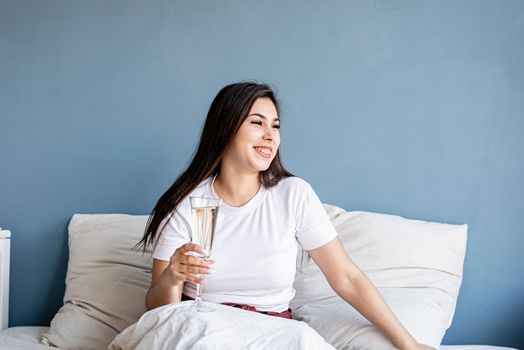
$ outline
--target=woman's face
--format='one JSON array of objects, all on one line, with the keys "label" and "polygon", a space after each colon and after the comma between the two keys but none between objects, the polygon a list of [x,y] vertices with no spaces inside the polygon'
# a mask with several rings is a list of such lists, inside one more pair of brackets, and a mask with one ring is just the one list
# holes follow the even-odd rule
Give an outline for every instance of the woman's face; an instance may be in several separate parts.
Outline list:
[{"label": "woman's face", "polygon": [[267,170],[276,155],[280,142],[280,135],[279,131],[280,123],[275,106],[270,98],[260,98],[256,100],[243,123],[231,142],[226,151],[223,161],[230,162],[237,170],[245,172],[258,172]]}]

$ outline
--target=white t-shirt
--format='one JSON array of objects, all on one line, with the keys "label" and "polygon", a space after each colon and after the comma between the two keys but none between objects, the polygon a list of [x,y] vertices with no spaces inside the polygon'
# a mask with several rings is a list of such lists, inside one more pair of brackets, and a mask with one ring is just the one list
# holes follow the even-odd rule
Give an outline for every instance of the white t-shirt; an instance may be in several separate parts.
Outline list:
[{"label": "white t-shirt", "polygon": [[[227,302],[254,306],[260,311],[268,311],[281,312],[289,308],[289,303],[294,296],[293,284],[296,271],[296,260],[299,243],[305,251],[315,249],[331,241],[337,234],[317,195],[307,182],[297,177],[283,178],[277,185],[267,189],[262,185],[257,194],[242,207],[233,207],[223,203],[219,206],[211,255],[215,263],[213,267],[215,272],[206,276],[202,293],[202,300],[220,303]],[[180,203],[176,212],[169,220],[161,235],[153,254],[153,258],[168,261],[176,249],[182,245],[191,241],[191,210],[189,200],[189,196],[218,197],[213,188],[214,177],[211,177],[204,181]],[[195,284],[185,282],[183,293],[194,299],[196,293]]]}]

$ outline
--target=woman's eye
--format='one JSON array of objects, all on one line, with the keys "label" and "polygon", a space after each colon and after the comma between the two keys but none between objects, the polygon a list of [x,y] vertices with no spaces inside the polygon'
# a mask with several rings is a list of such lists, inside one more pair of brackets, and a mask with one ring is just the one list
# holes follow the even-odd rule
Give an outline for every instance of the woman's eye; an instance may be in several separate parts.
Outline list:
[{"label": "woman's eye", "polygon": [[250,123],[262,126],[262,121],[253,121]]},{"label": "woman's eye", "polygon": [[277,125],[273,125],[273,128],[278,129],[280,129],[280,125],[279,124]]}]

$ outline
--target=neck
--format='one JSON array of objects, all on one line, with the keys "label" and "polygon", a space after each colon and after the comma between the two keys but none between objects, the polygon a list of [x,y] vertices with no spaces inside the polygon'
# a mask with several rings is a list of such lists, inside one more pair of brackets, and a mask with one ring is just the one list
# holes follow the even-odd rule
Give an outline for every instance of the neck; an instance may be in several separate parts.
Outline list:
[{"label": "neck", "polygon": [[221,169],[220,172],[216,178],[214,184],[214,190],[222,199],[225,203],[231,206],[238,207],[245,205],[247,203],[256,195],[260,188],[261,182],[259,173],[243,174],[239,174],[238,172],[228,171],[225,169]]}]

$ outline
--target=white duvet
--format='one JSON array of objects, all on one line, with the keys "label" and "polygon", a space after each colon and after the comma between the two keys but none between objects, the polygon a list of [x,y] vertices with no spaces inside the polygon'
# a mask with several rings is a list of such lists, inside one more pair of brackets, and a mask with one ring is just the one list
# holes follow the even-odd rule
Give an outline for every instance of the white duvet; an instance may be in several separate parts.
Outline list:
[{"label": "white duvet", "polygon": [[149,311],[142,316],[137,323],[130,326],[117,336],[109,346],[108,350],[147,349],[191,349],[195,350],[204,349],[286,349],[300,349],[309,350],[334,349],[313,329],[303,322],[266,315],[218,304],[206,304],[215,308],[216,312],[206,313],[197,313],[188,311],[188,301],[176,304],[171,304]]}]

